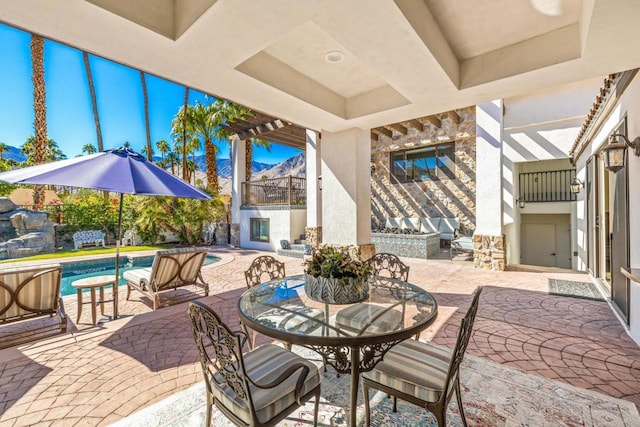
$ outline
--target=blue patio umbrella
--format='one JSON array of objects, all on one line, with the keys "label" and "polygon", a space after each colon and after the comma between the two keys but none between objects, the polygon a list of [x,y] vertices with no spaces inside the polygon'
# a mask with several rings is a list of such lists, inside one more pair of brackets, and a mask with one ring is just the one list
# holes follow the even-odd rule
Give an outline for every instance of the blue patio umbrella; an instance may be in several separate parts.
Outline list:
[{"label": "blue patio umbrella", "polygon": [[[16,184],[36,184],[69,186],[114,192],[120,194],[116,246],[116,282],[119,274],[119,258],[123,194],[130,194],[152,196],[164,196],[200,199],[210,199],[210,196],[150,162],[143,156],[125,147],[94,154],[28,167],[0,173],[0,180]],[[118,317],[118,290],[117,283],[113,287],[114,319]]]}]

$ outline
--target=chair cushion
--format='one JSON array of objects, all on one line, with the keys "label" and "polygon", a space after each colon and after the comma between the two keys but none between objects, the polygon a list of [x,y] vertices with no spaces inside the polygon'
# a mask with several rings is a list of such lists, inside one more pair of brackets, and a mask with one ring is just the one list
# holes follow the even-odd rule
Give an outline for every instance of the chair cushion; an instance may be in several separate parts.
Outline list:
[{"label": "chair cushion", "polygon": [[417,218],[407,217],[403,217],[401,223],[401,228],[404,230],[408,229],[411,230],[419,231],[420,229],[420,219],[416,217]]},{"label": "chair cushion", "polygon": [[459,222],[457,218],[441,218],[441,219],[438,230],[441,233],[449,233],[453,234],[459,227]]},{"label": "chair cushion", "polygon": [[435,233],[439,231],[439,227],[441,218],[437,217],[437,218],[424,217],[419,218],[420,222],[420,231],[424,233]]},{"label": "chair cushion", "polygon": [[303,334],[307,334],[312,332],[320,326],[324,321],[325,315],[323,310],[308,307],[302,310],[299,306],[287,304],[279,308],[271,308],[262,313],[258,314],[255,318],[259,323],[269,323],[281,330],[285,330],[291,332]]},{"label": "chair cushion", "polygon": [[402,217],[389,217],[386,219],[385,228],[391,229],[394,228],[401,228],[402,224]]},{"label": "chair cushion", "polygon": [[469,251],[474,250],[474,246],[472,238],[467,236],[463,236],[454,240],[452,240],[452,245],[460,249]]},{"label": "chair cushion", "polygon": [[416,397],[427,402],[437,402],[444,391],[451,355],[451,351],[415,340],[406,340],[392,348],[376,366],[371,372],[362,373],[365,378]]},{"label": "chair cushion", "polygon": [[402,316],[400,312],[394,309],[385,308],[377,305],[366,303],[359,303],[339,311],[336,315],[336,325],[348,329],[355,331],[360,335],[375,334],[390,332],[397,329],[401,321]]},{"label": "chair cushion", "polygon": [[[285,369],[292,363],[302,362],[310,368],[302,388],[303,395],[309,392],[321,383],[318,369],[312,362],[308,361],[293,353],[275,345],[270,344],[261,346],[243,355],[246,372],[253,381],[259,383],[267,383],[274,380]],[[294,374],[285,381],[271,389],[263,389],[250,385],[250,392],[253,400],[257,418],[262,423],[266,423],[283,410],[295,402],[294,390],[296,385],[297,375]],[[249,425],[251,420],[248,408],[243,400],[238,398],[231,388],[224,384],[217,384],[213,383],[212,388],[214,397]],[[221,375],[217,373],[213,375],[217,382],[223,382]]]},{"label": "chair cushion", "polygon": [[151,275],[151,267],[146,267],[148,268],[143,268],[126,271],[123,273],[123,277],[126,281],[131,282],[135,284],[140,284],[143,282],[148,283],[150,279]]}]

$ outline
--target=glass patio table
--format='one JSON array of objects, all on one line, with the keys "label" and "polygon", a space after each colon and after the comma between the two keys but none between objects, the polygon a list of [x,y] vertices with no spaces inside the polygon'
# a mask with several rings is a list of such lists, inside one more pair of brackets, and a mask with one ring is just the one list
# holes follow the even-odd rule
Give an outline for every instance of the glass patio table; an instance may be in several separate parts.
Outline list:
[{"label": "glass patio table", "polygon": [[351,400],[350,405],[351,425],[355,426],[360,373],[372,370],[390,348],[398,343],[419,333],[426,328],[435,320],[438,309],[437,302],[430,293],[412,284],[400,280],[375,276],[369,280],[370,289],[368,298],[358,303],[350,304],[329,304],[310,298],[304,291],[304,275],[297,275],[267,282],[246,291],[238,302],[240,320],[246,326],[260,333],[278,340],[307,347],[319,353],[327,363],[334,367],[338,373],[351,373]]}]

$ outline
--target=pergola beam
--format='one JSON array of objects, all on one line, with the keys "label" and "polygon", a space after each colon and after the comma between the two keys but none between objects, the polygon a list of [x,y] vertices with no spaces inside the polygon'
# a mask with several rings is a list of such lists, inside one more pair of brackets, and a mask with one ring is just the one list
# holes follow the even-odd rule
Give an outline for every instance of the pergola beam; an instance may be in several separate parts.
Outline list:
[{"label": "pergola beam", "polygon": [[372,131],[378,134],[384,135],[390,138],[392,138],[393,134],[394,133],[390,130],[384,127],[380,127],[372,129]]},{"label": "pergola beam", "polygon": [[425,116],[424,119],[431,124],[437,128],[441,128],[442,124],[441,125],[441,120],[434,115],[429,115],[431,116]]},{"label": "pergola beam", "polygon": [[398,123],[394,123],[394,124],[385,125],[385,127],[390,128],[402,134],[403,135],[407,135],[408,131],[407,128]]}]

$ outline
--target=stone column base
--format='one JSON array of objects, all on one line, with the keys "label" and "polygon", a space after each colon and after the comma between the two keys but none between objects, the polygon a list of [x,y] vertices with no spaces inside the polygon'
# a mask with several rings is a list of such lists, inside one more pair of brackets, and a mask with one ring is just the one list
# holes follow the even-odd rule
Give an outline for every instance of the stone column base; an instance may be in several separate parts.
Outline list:
[{"label": "stone column base", "polygon": [[232,223],[230,227],[230,244],[235,247],[240,247],[241,242],[240,241],[240,224],[238,223]]},{"label": "stone column base", "polygon": [[360,258],[363,260],[367,260],[375,255],[376,251],[375,245],[371,243],[368,244],[358,245],[358,247],[360,251]]},{"label": "stone column base", "polygon": [[321,225],[316,227],[305,227],[305,239],[308,245],[309,243],[313,247],[318,247],[322,241],[322,229]]},{"label": "stone column base", "polygon": [[504,271],[506,266],[505,251],[505,235],[495,236],[476,234],[473,235],[474,248],[474,267],[487,270],[491,270]]}]

